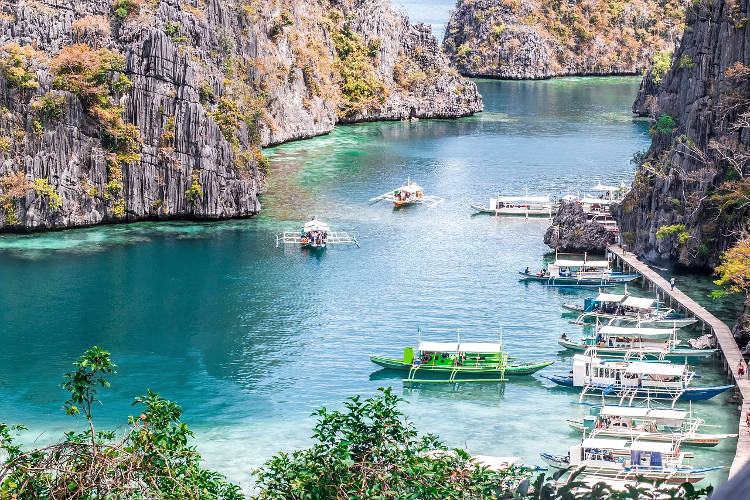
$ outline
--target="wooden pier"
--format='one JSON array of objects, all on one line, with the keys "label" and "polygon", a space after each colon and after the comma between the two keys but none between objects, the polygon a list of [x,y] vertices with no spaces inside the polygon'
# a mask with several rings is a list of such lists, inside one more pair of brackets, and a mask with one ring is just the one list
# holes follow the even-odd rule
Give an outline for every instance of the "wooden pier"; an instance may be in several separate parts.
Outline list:
[{"label": "wooden pier", "polygon": [[622,265],[623,269],[630,269],[642,275],[642,283],[655,291],[658,299],[668,303],[675,309],[688,315],[692,315],[702,323],[704,332],[708,330],[714,334],[721,352],[724,369],[728,376],[736,385],[736,394],[740,400],[741,410],[736,453],[730,469],[730,478],[742,468],[746,463],[750,462],[750,432],[745,421],[745,417],[750,409],[750,382],[749,378],[737,379],[737,367],[742,355],[729,327],[684,293],[676,286],[672,290],[669,282],[653,270],[646,264],[640,261],[635,254],[626,251],[615,245],[611,245],[608,249],[616,262]]}]

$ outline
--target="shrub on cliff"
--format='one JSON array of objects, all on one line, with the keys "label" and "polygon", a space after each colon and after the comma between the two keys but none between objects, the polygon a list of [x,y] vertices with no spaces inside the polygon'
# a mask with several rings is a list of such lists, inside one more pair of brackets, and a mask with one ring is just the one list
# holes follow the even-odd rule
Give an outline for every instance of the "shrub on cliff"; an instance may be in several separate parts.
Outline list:
[{"label": "shrub on cliff", "polygon": [[115,430],[101,430],[96,428],[93,413],[94,405],[99,402],[98,389],[110,387],[109,377],[115,374],[116,367],[107,351],[92,346],[74,364],[74,370],[65,374],[62,386],[70,395],[63,408],[70,416],[83,416],[88,424],[83,432],[70,431],[58,442],[38,449],[27,449],[17,443],[17,434],[26,428],[19,425],[0,424],[0,498],[55,498],[78,499],[111,498],[125,499],[148,498],[238,499],[243,498],[237,486],[227,482],[221,475],[200,466],[201,457],[188,443],[193,434],[181,420],[182,409],[176,404],[150,391],[145,395],[135,398],[133,404],[140,406],[140,416],[130,416],[125,430],[120,436]]},{"label": "shrub on cliff", "polygon": [[737,243],[731,248],[722,254],[721,259],[721,264],[715,268],[715,273],[719,278],[713,282],[722,288],[711,293],[714,299],[730,293],[745,293],[746,296],[750,295],[750,238],[745,238]]}]

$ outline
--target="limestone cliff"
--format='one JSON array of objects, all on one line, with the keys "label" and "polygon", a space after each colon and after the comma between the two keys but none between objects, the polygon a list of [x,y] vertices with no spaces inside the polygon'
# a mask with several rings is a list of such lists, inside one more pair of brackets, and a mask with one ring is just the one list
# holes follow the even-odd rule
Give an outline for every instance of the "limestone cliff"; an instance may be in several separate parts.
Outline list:
[{"label": "limestone cliff", "polygon": [[268,165],[259,147],[326,133],[337,123],[415,117],[458,117],[480,111],[483,105],[474,84],[450,70],[427,26],[413,25],[386,0],[154,0],[85,0],[74,2],[55,0],[4,0],[0,2],[0,230],[51,229],[155,217],[217,218],[253,215],[261,209],[257,199]]},{"label": "limestone cliff", "polygon": [[608,244],[612,242],[612,237],[604,226],[596,222],[588,221],[582,207],[576,203],[563,201],[544,237],[544,243],[556,250],[566,252],[582,252],[604,254]]},{"label": "limestone cliff", "polygon": [[568,75],[592,75],[641,74],[648,66],[653,55],[661,51],[671,51],[682,32],[685,1],[681,0],[575,0],[546,2],[537,0],[460,0],[447,25],[444,48],[453,63],[463,75],[509,79],[537,79]]},{"label": "limestone cliff", "polygon": [[695,2],[688,11],[686,34],[671,60],[671,67],[662,80],[653,102],[652,144],[640,166],[630,192],[615,210],[625,242],[636,252],[653,260],[676,260],[685,265],[710,269],[716,265],[722,252],[734,244],[746,231],[750,183],[747,179],[750,138],[750,56],[747,43],[750,33],[747,21],[749,0],[717,0],[713,2]]}]

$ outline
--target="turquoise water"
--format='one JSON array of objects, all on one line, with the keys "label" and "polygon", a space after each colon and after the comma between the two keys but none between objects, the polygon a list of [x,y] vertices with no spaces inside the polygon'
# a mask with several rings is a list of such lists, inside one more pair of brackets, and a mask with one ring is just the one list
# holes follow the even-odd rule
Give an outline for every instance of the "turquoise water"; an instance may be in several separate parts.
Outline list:
[{"label": "turquoise water", "polygon": [[[580,417],[587,409],[573,404],[578,398],[535,375],[502,385],[482,384],[404,389],[399,376],[380,371],[367,358],[372,353],[399,355],[404,346],[415,345],[418,326],[427,340],[453,340],[459,327],[464,340],[493,341],[502,325],[507,349],[519,360],[556,360],[546,373],[567,373],[571,359],[560,353],[556,341],[562,332],[579,333],[561,314],[560,303],[582,300],[587,293],[546,289],[517,282],[516,270],[541,266],[548,249],[541,240],[548,221],[471,216],[469,202],[483,202],[496,191],[558,194],[602,182],[615,183],[632,179],[631,154],[648,146],[648,123],[632,117],[628,110],[639,83],[633,78],[567,79],[538,82],[479,82],[487,111],[477,117],[453,121],[366,124],[339,128],[329,135],[268,150],[273,173],[259,218],[208,224],[146,223],[25,236],[0,235],[0,420],[31,426],[27,439],[52,440],[72,422],[60,410],[64,395],[58,383],[76,356],[93,343],[110,350],[120,369],[97,412],[107,424],[125,423],[132,397],[150,388],[181,403],[208,464],[247,486],[251,470],[275,452],[309,445],[313,408],[337,404],[351,394],[374,394],[378,386],[391,385],[408,401],[404,407],[422,432],[437,432],[448,444],[484,454],[519,455],[529,464],[539,463],[539,451],[562,453],[577,440],[563,419]],[[363,248],[327,249],[323,254],[274,247],[274,232],[299,229],[299,223],[316,214],[335,229],[355,233]],[[447,201],[434,209],[419,207],[396,211],[386,204],[367,204],[368,199],[401,184],[408,177]],[[699,414],[726,431],[736,430],[737,413],[723,396],[695,407]],[[734,453],[731,441],[715,449],[698,451],[695,464],[728,464]],[[702,384],[719,383],[722,377],[714,363],[701,364]],[[711,305],[728,319],[737,311],[728,303]],[[690,277],[690,282],[705,288],[707,277]]]}]

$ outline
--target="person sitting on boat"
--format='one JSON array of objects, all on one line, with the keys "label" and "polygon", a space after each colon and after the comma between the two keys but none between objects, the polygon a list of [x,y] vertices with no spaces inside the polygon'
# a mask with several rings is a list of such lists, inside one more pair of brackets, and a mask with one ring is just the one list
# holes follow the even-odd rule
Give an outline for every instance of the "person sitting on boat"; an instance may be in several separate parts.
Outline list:
[{"label": "person sitting on boat", "polygon": [[530,270],[528,266],[527,266],[524,271],[524,274],[528,275],[529,273],[530,275]]},{"label": "person sitting on boat", "polygon": [[564,341],[568,340],[568,338],[565,332],[564,332],[561,337],[561,340],[566,340]]},{"label": "person sitting on boat", "polygon": [[546,276],[546,268],[542,268],[540,272],[540,276]]}]

